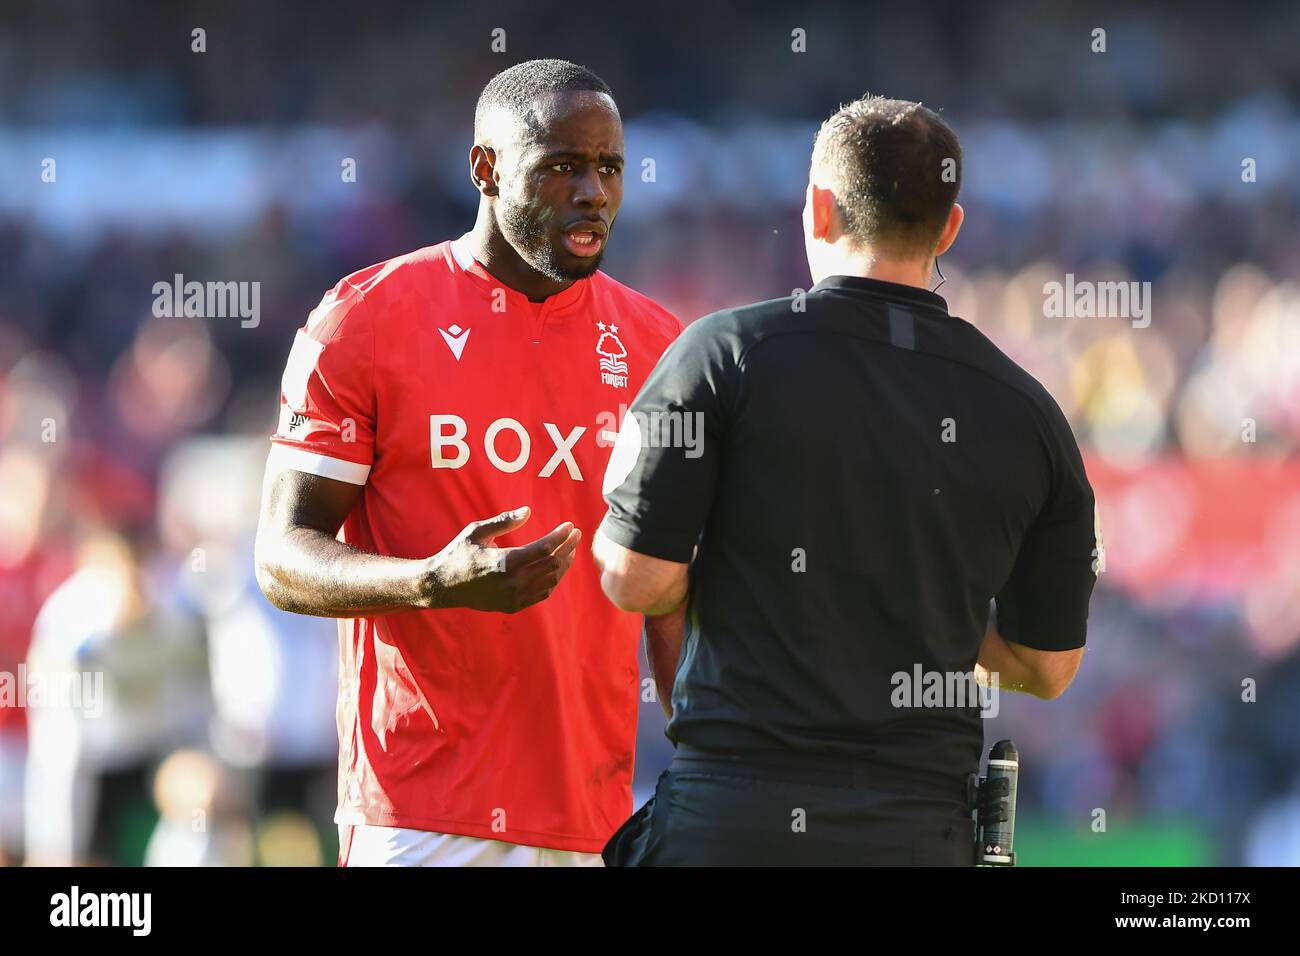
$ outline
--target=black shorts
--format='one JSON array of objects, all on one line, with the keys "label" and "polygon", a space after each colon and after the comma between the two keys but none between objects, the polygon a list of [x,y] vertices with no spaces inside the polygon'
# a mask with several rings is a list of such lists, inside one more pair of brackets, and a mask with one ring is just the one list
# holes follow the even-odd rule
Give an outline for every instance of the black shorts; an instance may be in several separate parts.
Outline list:
[{"label": "black shorts", "polygon": [[615,833],[602,852],[606,866],[911,865],[936,866],[974,866],[975,832],[964,780],[922,780],[821,758],[799,759],[797,755],[726,757],[679,746],[670,768],[660,776],[654,796]]}]

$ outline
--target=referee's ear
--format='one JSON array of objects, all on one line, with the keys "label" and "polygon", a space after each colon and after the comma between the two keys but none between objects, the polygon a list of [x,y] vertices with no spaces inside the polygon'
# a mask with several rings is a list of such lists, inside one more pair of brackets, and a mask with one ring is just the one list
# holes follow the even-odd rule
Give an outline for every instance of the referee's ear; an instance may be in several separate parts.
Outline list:
[{"label": "referee's ear", "polygon": [[814,182],[809,182],[806,206],[807,217],[805,227],[810,239],[828,242],[833,242],[835,238],[832,234],[835,226],[836,210],[836,202],[834,194],[830,189],[819,186]]},{"label": "referee's ear", "polygon": [[954,202],[949,214],[947,222],[941,234],[934,253],[936,257],[942,255],[951,247],[957,236],[964,221],[964,211],[960,204]]}]

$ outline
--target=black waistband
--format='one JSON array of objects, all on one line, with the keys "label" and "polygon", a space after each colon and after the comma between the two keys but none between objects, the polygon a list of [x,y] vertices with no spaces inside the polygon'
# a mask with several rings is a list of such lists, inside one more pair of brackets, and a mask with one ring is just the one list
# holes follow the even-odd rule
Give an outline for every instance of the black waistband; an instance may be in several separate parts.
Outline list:
[{"label": "black waistband", "polygon": [[676,772],[690,771],[868,790],[884,790],[937,799],[954,799],[966,804],[968,795],[966,775],[954,776],[913,771],[849,757],[789,751],[741,751],[731,752],[709,751],[678,743],[670,769]]}]

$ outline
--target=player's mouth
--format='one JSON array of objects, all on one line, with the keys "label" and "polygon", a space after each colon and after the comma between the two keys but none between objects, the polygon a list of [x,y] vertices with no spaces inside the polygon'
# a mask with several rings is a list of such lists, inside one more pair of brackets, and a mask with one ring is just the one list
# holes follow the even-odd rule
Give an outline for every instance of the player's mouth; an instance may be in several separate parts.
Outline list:
[{"label": "player's mouth", "polygon": [[575,224],[565,229],[562,234],[565,248],[574,256],[585,258],[597,255],[603,247],[608,229],[603,222],[589,221]]}]

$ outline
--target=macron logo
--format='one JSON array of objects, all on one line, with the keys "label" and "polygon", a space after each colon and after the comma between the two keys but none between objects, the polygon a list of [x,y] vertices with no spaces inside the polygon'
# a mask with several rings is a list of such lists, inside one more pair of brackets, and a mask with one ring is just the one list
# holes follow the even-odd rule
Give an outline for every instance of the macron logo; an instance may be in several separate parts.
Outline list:
[{"label": "macron logo", "polygon": [[449,330],[438,329],[457,361],[459,361],[470,333],[470,329],[461,330],[460,325],[453,324]]}]

